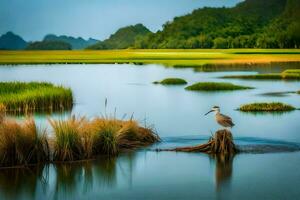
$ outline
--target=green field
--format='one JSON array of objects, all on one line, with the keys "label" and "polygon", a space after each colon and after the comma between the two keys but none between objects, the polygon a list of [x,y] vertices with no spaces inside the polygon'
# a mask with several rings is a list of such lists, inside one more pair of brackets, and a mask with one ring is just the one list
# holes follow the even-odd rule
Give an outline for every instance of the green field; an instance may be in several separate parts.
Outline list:
[{"label": "green field", "polygon": [[248,64],[261,63],[284,62],[300,62],[300,49],[221,49],[201,49],[191,50],[193,49],[183,50],[157,49],[155,50],[106,50],[92,51],[88,50],[74,51],[0,51],[0,64],[4,65],[7,64],[80,64],[84,63],[88,64],[115,63],[124,63],[147,64],[155,63],[170,66],[185,66],[189,67],[198,66],[209,64]]}]

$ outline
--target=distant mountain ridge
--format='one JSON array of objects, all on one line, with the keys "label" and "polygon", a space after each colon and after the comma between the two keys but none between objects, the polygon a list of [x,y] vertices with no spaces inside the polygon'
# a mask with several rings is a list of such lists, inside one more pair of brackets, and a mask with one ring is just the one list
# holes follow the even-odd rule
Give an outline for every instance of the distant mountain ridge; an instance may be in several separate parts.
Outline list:
[{"label": "distant mountain ridge", "polygon": [[142,24],[137,24],[135,25],[123,27],[118,30],[107,39],[99,42],[94,45],[88,47],[88,49],[125,49],[134,45],[135,42],[138,37],[142,37],[152,32]]},{"label": "distant mountain ridge", "polygon": [[72,47],[72,49],[84,49],[89,46],[93,45],[98,42],[99,42],[98,40],[90,38],[87,40],[84,39],[80,37],[76,38],[71,36],[68,36],[64,35],[58,36],[54,34],[49,34],[44,37],[43,41],[59,41],[69,43]]},{"label": "distant mountain ridge", "polygon": [[0,49],[5,50],[19,50],[23,49],[27,46],[27,42],[24,39],[17,35],[11,32],[8,32],[0,36]]}]

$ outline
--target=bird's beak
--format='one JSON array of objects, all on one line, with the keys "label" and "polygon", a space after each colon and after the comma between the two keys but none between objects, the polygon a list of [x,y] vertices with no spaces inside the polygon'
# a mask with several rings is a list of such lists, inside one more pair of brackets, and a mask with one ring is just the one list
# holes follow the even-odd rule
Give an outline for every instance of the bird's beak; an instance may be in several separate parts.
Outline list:
[{"label": "bird's beak", "polygon": [[205,114],[205,116],[214,111],[212,110],[211,110]]}]

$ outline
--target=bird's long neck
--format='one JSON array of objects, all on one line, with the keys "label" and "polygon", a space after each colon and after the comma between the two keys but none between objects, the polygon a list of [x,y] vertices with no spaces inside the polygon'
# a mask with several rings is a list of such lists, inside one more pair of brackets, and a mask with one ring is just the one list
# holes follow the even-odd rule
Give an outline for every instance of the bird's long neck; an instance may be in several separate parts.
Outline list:
[{"label": "bird's long neck", "polygon": [[215,115],[220,114],[220,110],[216,110],[215,113]]}]

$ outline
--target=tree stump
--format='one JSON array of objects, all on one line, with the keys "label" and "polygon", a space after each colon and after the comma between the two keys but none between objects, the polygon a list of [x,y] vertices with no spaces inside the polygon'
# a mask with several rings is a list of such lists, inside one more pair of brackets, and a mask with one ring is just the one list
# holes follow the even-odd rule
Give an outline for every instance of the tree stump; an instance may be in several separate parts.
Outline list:
[{"label": "tree stump", "polygon": [[213,135],[215,136],[211,137],[207,143],[189,147],[179,147],[171,149],[158,149],[158,151],[166,151],[187,152],[200,152],[210,154],[234,154],[238,152],[238,151],[233,141],[232,133],[229,130],[225,129],[221,129],[223,130],[219,130]]}]

